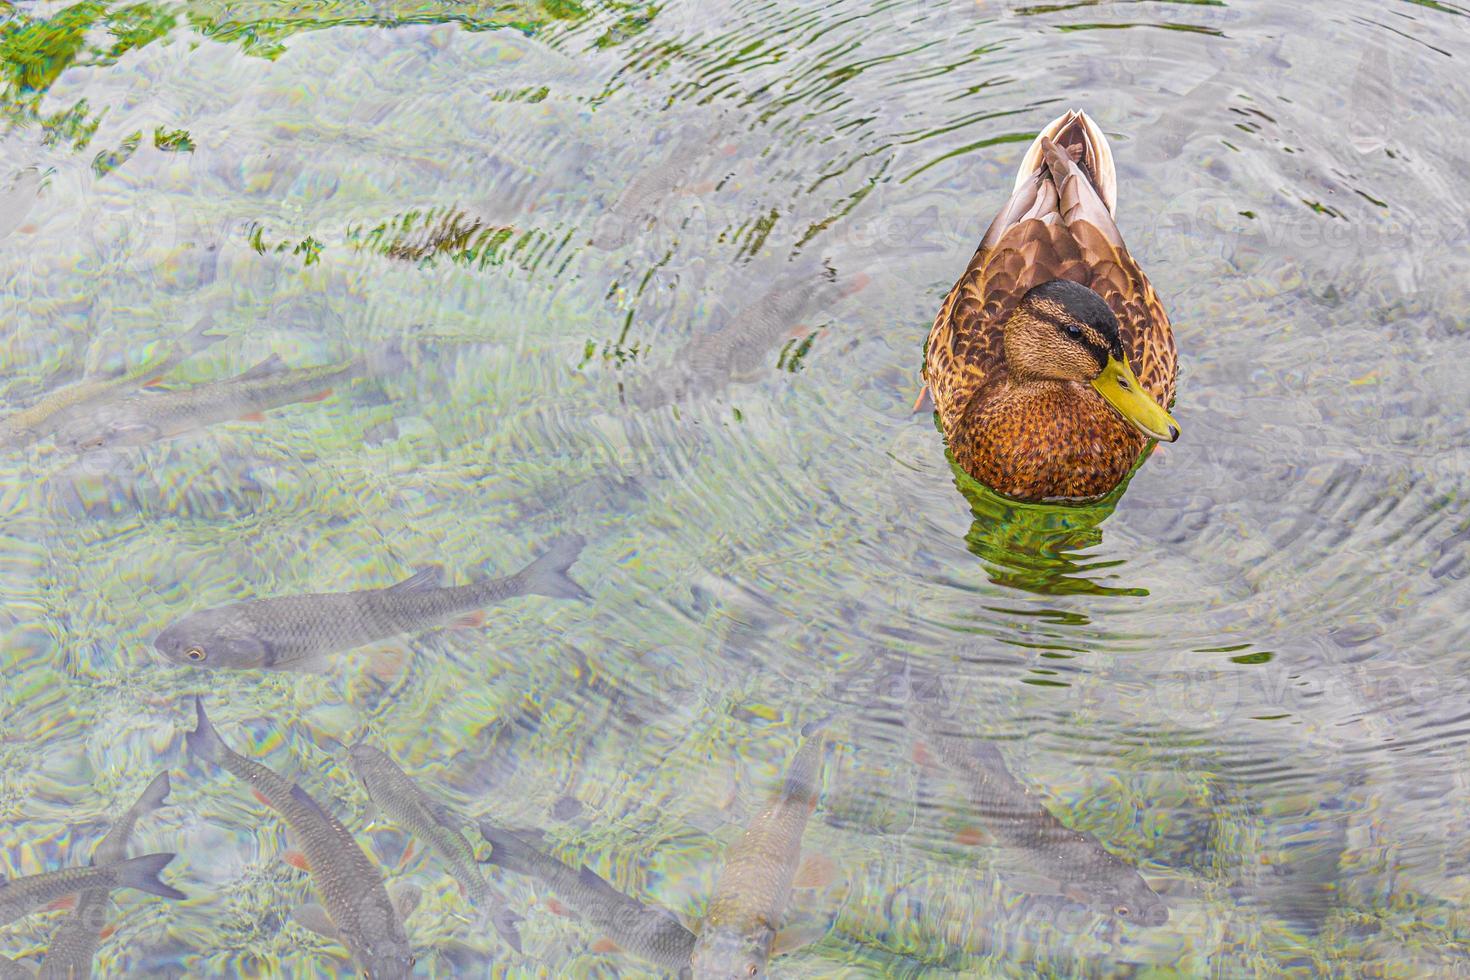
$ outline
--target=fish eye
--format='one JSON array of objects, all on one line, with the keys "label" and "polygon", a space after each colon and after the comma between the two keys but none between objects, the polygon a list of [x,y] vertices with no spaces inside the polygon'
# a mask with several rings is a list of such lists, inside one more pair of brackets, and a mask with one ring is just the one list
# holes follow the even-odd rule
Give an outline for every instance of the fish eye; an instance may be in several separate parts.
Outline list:
[{"label": "fish eye", "polygon": [[194,646],[185,651],[185,657],[190,660],[196,662],[203,662],[206,658],[206,654],[204,650],[198,646]]},{"label": "fish eye", "polygon": [[1114,911],[1117,916],[1125,918],[1130,915],[1130,910],[1128,906],[1124,905],[1118,905]]},{"label": "fish eye", "polygon": [[759,973],[759,965],[754,963],[748,964],[747,975],[751,977],[756,977]]}]

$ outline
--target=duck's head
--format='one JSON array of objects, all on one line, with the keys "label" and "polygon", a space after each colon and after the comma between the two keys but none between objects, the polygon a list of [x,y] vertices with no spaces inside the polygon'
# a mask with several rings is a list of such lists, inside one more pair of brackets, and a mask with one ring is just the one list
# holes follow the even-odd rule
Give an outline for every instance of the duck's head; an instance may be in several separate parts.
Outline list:
[{"label": "duck's head", "polygon": [[1179,426],[1140,384],[1123,351],[1117,319],[1104,300],[1093,290],[1069,280],[1052,280],[1028,290],[1006,323],[1004,341],[1008,372],[1016,381],[1071,381],[1090,384],[1121,417],[1150,438],[1171,442],[1179,438]]}]

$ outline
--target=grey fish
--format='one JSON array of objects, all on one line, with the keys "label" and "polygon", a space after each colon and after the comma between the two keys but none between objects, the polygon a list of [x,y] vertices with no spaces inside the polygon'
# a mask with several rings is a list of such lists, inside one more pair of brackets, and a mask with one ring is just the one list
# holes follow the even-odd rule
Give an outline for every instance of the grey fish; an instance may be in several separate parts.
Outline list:
[{"label": "grey fish", "polygon": [[8,189],[0,193],[0,240],[21,226],[39,199],[39,191],[44,179],[51,171],[29,166],[17,175]]},{"label": "grey fish", "polygon": [[600,250],[610,250],[624,245],[655,221],[668,202],[692,186],[702,167],[715,154],[712,142],[716,126],[712,121],[681,132],[672,139],[662,160],[637,172],[595,224],[591,244]]},{"label": "grey fish", "polygon": [[401,914],[390,899],[379,872],[348,830],[299,787],[263,765],[237,754],[226,745],[207,719],[201,698],[196,700],[197,728],[186,736],[190,752],[223,768],[247,784],[285,820],[308,863],[312,880],[338,938],[373,980],[395,980],[409,976],[414,960],[402,925]]},{"label": "grey fish", "polygon": [[784,920],[801,854],[801,842],[808,819],[818,800],[824,737],[819,731],[806,738],[790,765],[781,792],[751,821],[742,837],[728,848],[725,863],[701,928],[691,962],[696,980],[703,978],[752,978],[764,975],[776,935]]},{"label": "grey fish", "polygon": [[[104,888],[80,892],[76,907],[55,931],[37,975],[42,980],[83,980],[91,976],[93,960],[105,922],[109,895]],[[92,864],[107,864],[123,860],[137,820],[165,805],[170,788],[168,773],[159,773],[148,785],[140,796],[106,834],[93,853]]]},{"label": "grey fish", "polygon": [[160,881],[157,874],[176,856],[169,853],[156,853],[113,863],[64,869],[21,878],[0,880],[0,926],[38,911],[57,898],[93,889],[132,888],[159,896],[177,900],[187,898],[186,894]]},{"label": "grey fish", "polygon": [[138,446],[179,436],[221,422],[255,416],[269,409],[328,396],[334,385],[353,378],[366,370],[366,360],[360,356],[342,364],[294,370],[286,369],[278,354],[273,355],[242,374],[230,379],[175,390],[139,393],[108,404],[90,417],[78,418],[66,426],[57,438],[78,453],[123,446]]},{"label": "grey fish", "polygon": [[520,918],[510,908],[504,895],[488,881],[477,863],[473,849],[460,830],[464,822],[442,804],[432,799],[384,751],[360,742],[349,748],[351,764],[373,802],[386,815],[426,844],[439,855],[483,920],[488,920],[504,940],[518,953],[522,951],[520,937],[516,925]]},{"label": "grey fish", "polygon": [[783,276],[755,300],[738,310],[720,329],[696,335],[675,353],[665,375],[633,388],[629,401],[645,410],[681,400],[717,394],[733,383],[748,383],[760,380],[777,367],[771,352],[785,341],[794,342],[803,335],[802,319],[812,312],[823,312],[867,285],[869,278],[861,273],[844,282],[834,281],[825,268],[808,268]]},{"label": "grey fish", "polygon": [[439,586],[442,570],[432,566],[391,587],[353,592],[295,595],[247,601],[192,613],[162,630],[154,642],[158,652],[177,665],[222,669],[314,670],[327,655],[390,637],[435,627],[499,601],[530,594],[564,598],[586,598],[586,592],[566,574],[585,544],[581,536],[567,536],[554,541],[544,554],[514,575],[453,587]]},{"label": "grey fish", "polygon": [[214,320],[212,315],[207,314],[160,358],[156,358],[130,370],[86,379],[51,392],[29,407],[0,420],[0,448],[19,446],[44,438],[75,424],[84,411],[120,393],[136,390],[146,378],[163,375],[224,336],[213,332]]},{"label": "grey fish", "polygon": [[586,866],[576,869],[539,850],[517,833],[498,827],[487,821],[480,821],[479,828],[484,839],[492,845],[491,862],[513,872],[535,878],[560,895],[569,906],[623,950],[676,972],[687,973],[696,937],[668,910],[647,905],[619,891]]},{"label": "grey fish", "polygon": [[970,800],[984,829],[1009,853],[1003,856],[1027,874],[1055,883],[1064,895],[1094,911],[1149,926],[1163,925],[1169,918],[1168,908],[1134,867],[1104,848],[1095,835],[1067,827],[1009,770],[1000,751],[990,742],[955,734],[952,724],[943,717],[947,700],[937,678],[915,679],[912,717],[928,749],[947,768],[951,769],[968,784]]}]

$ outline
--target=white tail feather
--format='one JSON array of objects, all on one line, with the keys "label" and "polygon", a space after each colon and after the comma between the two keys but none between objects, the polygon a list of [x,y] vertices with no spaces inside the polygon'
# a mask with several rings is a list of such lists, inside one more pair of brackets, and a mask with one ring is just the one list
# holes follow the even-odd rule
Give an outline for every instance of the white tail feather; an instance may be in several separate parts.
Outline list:
[{"label": "white tail feather", "polygon": [[1027,150],[1018,169],[1015,188],[1020,189],[1026,182],[1035,178],[1037,171],[1045,167],[1041,145],[1042,138],[1054,138],[1075,121],[1080,119],[1086,144],[1085,159],[1095,181],[1095,186],[1110,215],[1116,211],[1116,173],[1110,146],[1103,132],[1085,112],[1073,110],[1058,117],[1042,130]]}]

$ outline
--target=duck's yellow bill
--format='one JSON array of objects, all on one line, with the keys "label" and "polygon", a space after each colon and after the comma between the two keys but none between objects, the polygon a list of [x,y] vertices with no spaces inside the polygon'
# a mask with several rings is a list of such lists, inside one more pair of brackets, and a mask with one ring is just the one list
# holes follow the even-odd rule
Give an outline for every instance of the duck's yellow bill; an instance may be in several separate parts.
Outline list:
[{"label": "duck's yellow bill", "polygon": [[1159,406],[1141,385],[1126,360],[1110,357],[1102,373],[1091,382],[1095,388],[1110,405],[1127,421],[1151,438],[1169,442],[1176,441],[1181,431],[1169,413]]}]

